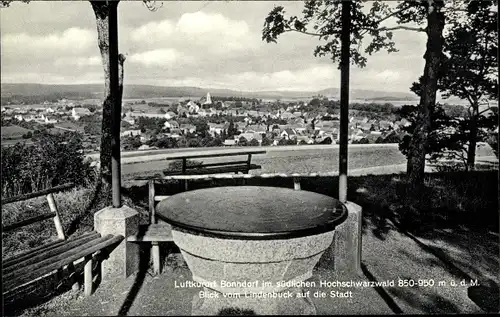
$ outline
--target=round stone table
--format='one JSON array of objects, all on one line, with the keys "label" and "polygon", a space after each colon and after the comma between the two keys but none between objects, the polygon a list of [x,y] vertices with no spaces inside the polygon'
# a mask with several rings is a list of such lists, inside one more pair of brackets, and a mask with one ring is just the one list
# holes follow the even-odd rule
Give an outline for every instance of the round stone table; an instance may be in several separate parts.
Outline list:
[{"label": "round stone table", "polygon": [[212,315],[237,313],[258,314],[315,314],[316,310],[309,297],[300,297],[306,280],[312,276],[312,270],[322,255],[332,242],[336,225],[343,222],[347,216],[347,208],[337,200],[331,197],[312,192],[273,187],[246,186],[220,187],[190,191],[178,194],[160,202],[157,206],[158,217],[171,224],[173,237],[193,275],[193,281],[204,289],[193,297],[192,315]]}]

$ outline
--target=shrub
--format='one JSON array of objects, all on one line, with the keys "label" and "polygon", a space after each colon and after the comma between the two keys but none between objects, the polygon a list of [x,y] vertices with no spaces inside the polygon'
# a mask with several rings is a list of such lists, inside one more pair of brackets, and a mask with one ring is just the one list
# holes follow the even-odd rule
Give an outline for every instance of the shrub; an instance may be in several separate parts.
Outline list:
[{"label": "shrub", "polygon": [[53,135],[42,133],[33,138],[33,144],[29,145],[22,143],[18,143],[11,147],[3,147],[1,150],[2,188],[1,197],[7,197],[19,195],[37,191],[70,182],[80,185],[85,185],[89,182],[93,182],[95,174],[89,163],[84,162],[83,147],[82,140],[79,134],[75,133],[67,133],[59,135]]},{"label": "shrub", "polygon": [[257,139],[252,139],[248,144],[248,146],[259,146],[259,143]]}]

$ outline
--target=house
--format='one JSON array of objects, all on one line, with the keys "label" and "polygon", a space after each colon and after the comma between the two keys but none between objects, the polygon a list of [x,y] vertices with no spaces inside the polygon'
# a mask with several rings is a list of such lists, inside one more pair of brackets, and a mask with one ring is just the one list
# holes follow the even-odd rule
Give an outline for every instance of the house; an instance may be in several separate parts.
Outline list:
[{"label": "house", "polygon": [[382,120],[379,123],[379,129],[382,131],[387,131],[393,128],[393,123],[388,121]]},{"label": "house", "polygon": [[168,136],[172,138],[176,138],[176,139],[181,137],[182,131],[178,128],[171,128],[170,131],[170,133],[168,133]]},{"label": "house", "polygon": [[191,124],[181,124],[179,128],[184,134],[191,133],[195,133],[196,131],[196,126],[195,126]]},{"label": "house", "polygon": [[92,115],[92,114],[88,108],[87,108],[76,107],[72,109],[71,116],[72,116],[74,120],[78,120],[83,116],[87,116]]},{"label": "house", "polygon": [[197,113],[199,112],[200,108],[200,106],[191,101],[189,101],[186,105],[187,110],[188,108],[188,113],[192,114]]},{"label": "house", "polygon": [[411,125],[411,122],[404,118],[400,120],[400,126],[407,127]]},{"label": "house", "polygon": [[297,135],[296,131],[295,130],[290,128],[285,128],[280,134],[281,137],[287,139],[291,139],[296,137]]},{"label": "house", "polygon": [[171,121],[166,121],[164,124],[164,128],[169,129],[179,129],[180,127],[179,123],[178,122],[174,120],[169,120]]},{"label": "house", "polygon": [[165,118],[168,120],[170,120],[176,117],[177,116],[173,111],[169,111],[165,114]]},{"label": "house", "polygon": [[43,123],[46,124],[54,124],[58,122],[58,120],[56,119],[50,119],[49,117],[45,116],[43,120]]},{"label": "house", "polygon": [[126,130],[122,132],[121,131],[120,136],[122,137],[131,136],[129,137],[136,136],[140,136],[141,134],[141,130]]},{"label": "house", "polygon": [[177,108],[177,114],[180,116],[184,115],[182,114],[186,114],[190,111],[187,108],[181,105],[180,104]]},{"label": "house", "polygon": [[53,113],[56,111],[50,107],[49,107],[45,109],[45,112],[49,113]]},{"label": "house", "polygon": [[262,142],[263,135],[265,135],[265,133],[254,133],[253,135],[253,139],[255,139],[259,142],[259,146]]},{"label": "house", "polygon": [[247,112],[248,115],[254,117],[258,117],[260,116],[259,112],[254,110],[251,110]]},{"label": "house", "polygon": [[225,125],[225,124],[208,123],[209,127],[209,131],[212,136],[216,134],[215,133],[220,135],[224,129]]},{"label": "house", "polygon": [[251,132],[262,133],[266,133],[267,129],[267,126],[263,125],[247,125],[249,126],[245,127],[245,132]]},{"label": "house", "polygon": [[281,118],[287,120],[285,119],[289,119],[294,118],[294,116],[291,112],[285,111],[286,112],[282,112],[280,116]]},{"label": "house", "polygon": [[147,133],[145,134],[141,134],[140,139],[141,142],[144,143],[145,143],[151,140],[152,139],[152,135],[151,134],[147,134]]},{"label": "house", "polygon": [[297,139],[297,144],[298,144],[302,141],[303,141],[308,144],[313,144],[314,142],[314,140],[307,136],[297,136],[296,141]]},{"label": "house", "polygon": [[364,131],[371,131],[369,130],[373,129],[373,124],[371,123],[361,123],[359,126],[360,129]]},{"label": "house", "polygon": [[305,120],[304,119],[299,117],[300,118],[293,118],[288,121],[289,123],[294,124],[301,124],[301,125],[305,124]]},{"label": "house", "polygon": [[237,136],[234,137],[238,139],[238,140],[242,137],[244,137],[247,141],[251,141],[254,137],[254,133],[250,133],[244,132]]},{"label": "house", "polygon": [[236,140],[234,139],[226,139],[224,142],[224,146],[233,146],[237,144]]},{"label": "house", "polygon": [[125,122],[126,122],[131,125],[134,125],[136,120],[134,118],[127,115],[121,120]]},{"label": "house", "polygon": [[132,111],[134,112],[128,112],[126,113],[126,117],[131,117],[136,118],[140,117],[153,118],[166,119],[166,114],[156,113],[147,113],[136,111]]}]

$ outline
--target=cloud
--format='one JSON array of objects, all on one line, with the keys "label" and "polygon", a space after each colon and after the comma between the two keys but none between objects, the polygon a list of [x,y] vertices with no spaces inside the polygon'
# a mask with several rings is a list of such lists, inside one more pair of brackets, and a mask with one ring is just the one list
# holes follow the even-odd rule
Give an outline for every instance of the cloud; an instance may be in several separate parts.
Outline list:
[{"label": "cloud", "polygon": [[245,21],[236,21],[227,18],[221,14],[217,14],[205,13],[201,11],[191,13],[186,13],[181,16],[177,23],[177,29],[182,32],[188,34],[219,34],[220,36],[241,37],[248,33],[249,27]]},{"label": "cloud", "polygon": [[34,36],[26,33],[10,34],[3,35],[1,40],[3,51],[7,51],[4,53],[13,53],[17,54],[21,53],[40,52],[44,54],[55,51],[65,53],[72,54],[86,50],[93,46],[97,47],[96,32],[85,29],[77,28],[70,28],[60,33],[54,33],[43,36]]},{"label": "cloud", "polygon": [[81,67],[94,66],[101,65],[102,61],[100,56],[92,56],[90,57],[65,57],[57,59],[54,63],[55,66],[74,66]]},{"label": "cloud", "polygon": [[186,62],[190,59],[181,55],[177,50],[168,48],[170,49],[160,49],[152,50],[134,54],[129,57],[130,62],[144,65],[145,66],[171,66],[179,62]]},{"label": "cloud", "polygon": [[397,71],[387,70],[383,70],[385,71],[380,72],[377,74],[375,76],[376,79],[381,81],[388,82],[393,82],[399,79],[400,77],[400,73]]},{"label": "cloud", "polygon": [[192,13],[183,13],[176,22],[168,19],[153,22],[149,22],[133,29],[129,32],[131,41],[130,48],[136,50],[139,44],[144,48],[146,44],[148,49],[152,50],[175,46],[179,50],[191,53],[196,52],[201,55],[210,54],[223,54],[255,48],[261,40],[258,35],[250,33],[248,24],[242,20],[232,20],[219,13],[207,13],[200,11]]},{"label": "cloud", "polygon": [[175,31],[175,27],[170,20],[164,20],[162,21],[156,21],[150,22],[132,30],[130,34],[132,40],[138,42],[158,43],[163,41],[171,35]]}]

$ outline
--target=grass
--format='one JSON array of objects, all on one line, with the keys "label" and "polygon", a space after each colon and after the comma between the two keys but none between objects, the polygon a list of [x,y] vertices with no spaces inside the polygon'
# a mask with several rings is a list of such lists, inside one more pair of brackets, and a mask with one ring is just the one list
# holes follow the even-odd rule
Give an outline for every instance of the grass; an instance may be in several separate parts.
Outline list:
[{"label": "grass", "polygon": [[[79,187],[67,191],[54,194],[54,199],[56,203],[66,236],[77,236],[84,232],[93,230],[93,214],[105,206],[91,206],[94,195],[94,188],[90,187]],[[35,247],[53,241],[57,240],[57,233],[52,218],[47,220],[29,225],[10,232],[2,232],[2,257],[7,258]],[[50,211],[48,204],[47,199],[43,196],[2,206],[2,223],[4,226],[24,220]],[[124,198],[124,203],[135,207],[142,212],[146,211],[138,205],[137,207],[129,198]]]}]

